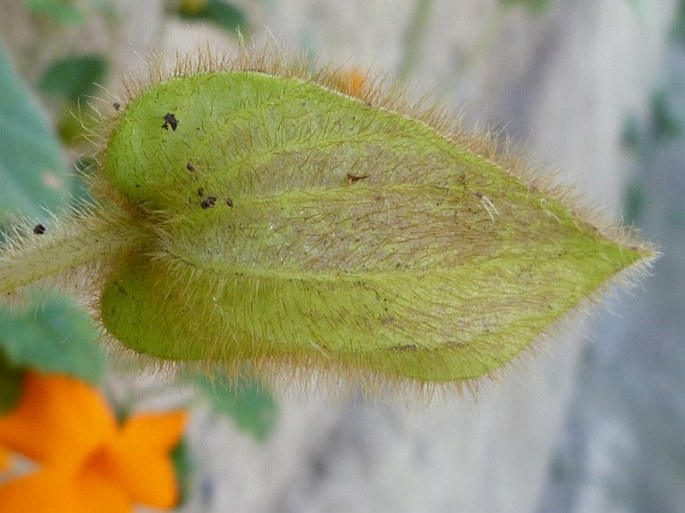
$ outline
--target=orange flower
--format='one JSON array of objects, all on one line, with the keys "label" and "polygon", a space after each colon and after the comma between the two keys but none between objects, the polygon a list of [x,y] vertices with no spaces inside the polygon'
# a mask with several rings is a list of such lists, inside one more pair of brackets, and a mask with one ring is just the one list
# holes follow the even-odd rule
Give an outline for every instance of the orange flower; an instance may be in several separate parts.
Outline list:
[{"label": "orange flower", "polygon": [[363,99],[364,89],[366,78],[362,71],[354,69],[339,71],[333,75],[334,86],[338,88],[342,92],[347,95]]},{"label": "orange flower", "polygon": [[0,472],[8,469],[11,465],[11,456],[7,450],[4,447],[0,446]]},{"label": "orange flower", "polygon": [[23,454],[41,465],[38,470],[0,485],[0,510],[20,513],[130,513],[135,503],[161,508],[173,507],[178,499],[178,490],[172,463],[168,453],[178,442],[186,422],[186,413],[182,411],[131,416],[120,429],[103,396],[84,382],[62,375],[43,375],[28,371],[21,399],[16,409],[0,419],[0,445]]}]

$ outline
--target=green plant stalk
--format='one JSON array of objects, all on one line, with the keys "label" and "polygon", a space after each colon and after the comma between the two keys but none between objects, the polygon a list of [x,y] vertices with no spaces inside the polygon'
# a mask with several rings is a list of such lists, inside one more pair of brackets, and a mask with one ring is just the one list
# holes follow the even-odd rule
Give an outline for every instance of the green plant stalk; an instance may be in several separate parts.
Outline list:
[{"label": "green plant stalk", "polygon": [[12,245],[5,248],[0,255],[0,294],[7,294],[16,289],[47,279],[54,279],[85,266],[103,263],[114,265],[119,258],[130,253],[133,249],[143,246],[145,238],[149,237],[149,232],[134,221],[121,215],[114,215],[98,210],[96,214],[89,212],[69,216],[67,220],[57,220],[53,223],[48,223],[45,233],[39,234],[30,232],[10,238]]}]

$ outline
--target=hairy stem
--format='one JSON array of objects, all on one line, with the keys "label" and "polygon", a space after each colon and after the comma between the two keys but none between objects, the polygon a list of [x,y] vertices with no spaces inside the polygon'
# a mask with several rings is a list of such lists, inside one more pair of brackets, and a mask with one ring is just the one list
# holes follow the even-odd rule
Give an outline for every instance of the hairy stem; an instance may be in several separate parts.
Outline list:
[{"label": "hairy stem", "polygon": [[18,238],[12,237],[6,247],[0,247],[0,294],[9,293],[15,289],[46,278],[52,278],[86,264],[114,260],[139,245],[149,234],[132,219],[119,214],[97,212],[77,215],[54,226],[49,226],[47,231],[43,234],[32,233]]}]

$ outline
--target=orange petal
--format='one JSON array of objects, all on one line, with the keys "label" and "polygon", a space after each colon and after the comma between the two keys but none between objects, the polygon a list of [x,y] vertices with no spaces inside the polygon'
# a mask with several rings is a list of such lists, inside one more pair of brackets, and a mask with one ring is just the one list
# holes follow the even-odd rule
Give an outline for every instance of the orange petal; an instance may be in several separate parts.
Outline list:
[{"label": "orange petal", "polygon": [[334,85],[343,93],[354,97],[363,98],[365,75],[358,69],[349,69],[351,70],[340,71],[333,76],[335,84]]},{"label": "orange petal", "polygon": [[14,479],[0,485],[0,508],[4,511],[19,513],[78,513],[75,497],[71,496],[69,492],[68,480],[69,472],[62,475],[47,471],[40,471],[20,478]]},{"label": "orange petal", "polygon": [[7,470],[11,467],[11,453],[1,446],[0,447],[0,472]]},{"label": "orange petal", "polygon": [[60,466],[47,466],[38,472],[0,484],[0,510],[4,512],[21,513],[133,513],[132,501],[121,488],[100,476],[84,473],[75,474]]},{"label": "orange petal", "polygon": [[350,79],[350,94],[357,97],[361,96],[365,78],[363,74],[358,70],[353,70],[350,74],[349,81]]},{"label": "orange petal", "polygon": [[174,506],[177,502],[179,493],[174,469],[169,452],[179,442],[187,420],[187,413],[183,411],[165,413],[136,415],[128,419],[119,436],[110,443],[92,462],[92,466],[104,475],[108,475],[129,493],[134,502],[154,507],[165,508]]},{"label": "orange petal", "polygon": [[102,395],[85,382],[64,375],[27,372],[21,398],[16,408],[6,416],[0,417],[0,444],[40,462],[56,462],[77,465],[99,445],[114,435],[116,431],[115,421]]},{"label": "orange petal", "polygon": [[127,490],[109,476],[103,474],[97,469],[86,465],[74,480],[75,485],[74,490],[79,508],[78,513],[133,513],[134,502]]},{"label": "orange petal", "polygon": [[73,473],[60,466],[46,468],[33,474],[12,480],[0,485],[0,507],[2,512],[23,513],[133,513],[133,504],[123,490],[110,482],[97,476]]}]

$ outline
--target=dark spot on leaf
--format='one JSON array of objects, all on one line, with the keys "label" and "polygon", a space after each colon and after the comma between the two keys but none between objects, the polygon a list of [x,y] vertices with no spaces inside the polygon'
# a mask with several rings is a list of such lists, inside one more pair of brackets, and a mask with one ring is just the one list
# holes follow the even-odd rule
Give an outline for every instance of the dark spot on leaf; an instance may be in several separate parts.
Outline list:
[{"label": "dark spot on leaf", "polygon": [[37,224],[33,229],[33,233],[39,235],[41,235],[45,233],[46,229],[46,227],[42,224]]},{"label": "dark spot on leaf", "polygon": [[176,130],[179,123],[174,114],[170,113],[168,113],[163,116],[164,121],[163,125],[161,127],[165,129],[167,131],[170,126],[174,132]]},{"label": "dark spot on leaf", "polygon": [[114,102],[112,105],[114,109],[114,110],[119,111],[121,107],[121,104],[118,102]]},{"label": "dark spot on leaf", "polygon": [[407,344],[405,345],[400,345],[392,346],[388,347],[388,350],[395,352],[409,352],[416,351],[420,348],[417,345],[413,344]]},{"label": "dark spot on leaf", "polygon": [[204,199],[203,199],[201,203],[201,207],[204,209],[213,208],[215,205],[217,197],[210,196]]},{"label": "dark spot on leaf", "polygon": [[349,182],[352,183],[369,178],[369,175],[367,174],[358,175],[358,174],[347,173],[346,175]]},{"label": "dark spot on leaf", "polygon": [[193,164],[190,161],[186,164],[186,168],[188,171],[195,172],[195,168]]}]

